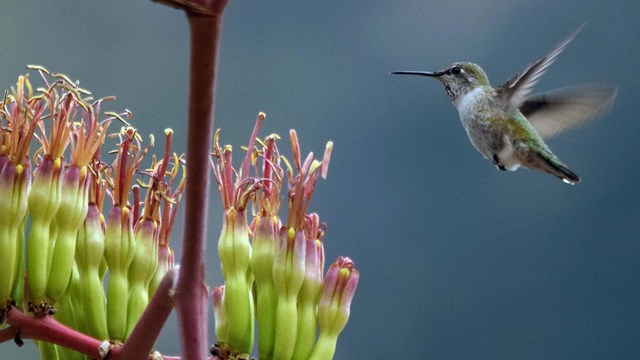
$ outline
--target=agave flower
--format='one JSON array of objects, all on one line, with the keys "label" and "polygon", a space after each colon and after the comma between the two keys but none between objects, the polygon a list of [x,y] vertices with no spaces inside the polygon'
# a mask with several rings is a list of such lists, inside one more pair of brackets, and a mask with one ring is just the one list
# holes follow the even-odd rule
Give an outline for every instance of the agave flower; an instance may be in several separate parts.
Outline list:
[{"label": "agave flower", "polygon": [[311,354],[316,338],[317,318],[316,314],[318,301],[323,287],[324,251],[322,240],[326,232],[326,224],[320,222],[319,216],[316,213],[305,215],[304,236],[306,244],[305,249],[305,265],[304,280],[299,293],[297,302],[298,312],[297,337],[293,357],[295,359],[307,359]]},{"label": "agave flower", "polygon": [[[278,293],[278,303],[276,317],[276,332],[274,354],[274,358],[292,358],[295,349],[298,332],[299,315],[298,310],[298,295],[305,280],[306,263],[307,253],[305,235],[305,215],[310,204],[319,176],[326,177],[332,148],[332,143],[328,141],[322,162],[314,159],[312,152],[302,161],[299,142],[295,130],[290,130],[290,138],[293,155],[293,162],[296,173],[287,158],[281,157],[287,168],[288,200],[288,215],[286,227],[281,230],[279,242],[276,248],[275,262],[273,268],[274,284]],[[302,336],[307,338],[306,334]],[[307,350],[298,350],[304,352]]]},{"label": "agave flower", "polygon": [[107,167],[99,161],[99,157],[95,157],[89,166],[90,171],[88,211],[83,224],[78,231],[75,260],[78,271],[80,293],[76,294],[83,309],[87,327],[87,334],[99,339],[109,338],[107,326],[105,293],[103,286],[103,281],[106,270],[106,264],[104,259],[105,243],[105,220],[102,214],[103,204],[107,189],[107,183],[104,172],[108,171]]},{"label": "agave flower", "polygon": [[[161,280],[168,270],[174,266],[174,260],[173,251],[170,246],[170,238],[177,214],[179,204],[185,189],[186,181],[186,171],[183,156],[179,156],[175,153],[170,152],[173,133],[172,129],[165,129],[166,143],[164,156],[160,167],[157,171],[158,175],[163,174],[168,177],[168,181],[163,181],[163,191],[161,192],[163,211],[160,221],[160,225],[158,237],[158,255],[157,268],[149,286],[149,296],[153,295]],[[167,164],[173,159],[173,166],[169,172]],[[180,170],[182,171],[182,177],[178,178]]]},{"label": "agave flower", "polygon": [[[328,141],[322,160],[316,160],[311,152],[303,161],[296,132],[289,131],[293,155],[291,162],[281,155],[276,144],[279,137],[273,134],[259,141],[258,132],[265,114],[259,114],[242,165],[237,172],[232,166],[231,146],[222,147],[218,145],[219,131],[216,132],[213,155],[217,162],[214,171],[225,209],[222,234],[218,245],[225,285],[214,290],[213,299],[217,341],[213,353],[223,357],[249,358],[253,336],[253,307],[248,308],[254,300],[259,340],[258,348],[261,359],[305,359],[314,356],[319,359],[331,359],[339,331],[328,336],[321,336],[322,342],[316,344],[318,319],[321,315],[318,305],[324,288],[337,286],[332,282],[335,276],[331,270],[327,278],[323,280],[324,252],[322,241],[327,229],[316,213],[307,213],[319,177],[326,177],[333,145]],[[286,178],[287,219],[284,225],[278,214],[284,203],[281,193]],[[246,210],[250,201],[254,203],[253,209],[254,217],[249,228],[246,224]],[[353,292],[344,297],[344,305],[348,308],[347,299]],[[347,260],[351,269],[356,272],[351,261]],[[357,282],[357,274],[352,278]]]},{"label": "agave flower", "polygon": [[57,231],[45,296],[54,303],[61,298],[67,289],[73,268],[77,234],[87,215],[89,206],[89,174],[88,165],[94,158],[104,141],[111,119],[98,122],[96,113],[100,111],[100,104],[104,99],[97,101],[93,104],[87,104],[81,99],[75,98],[76,103],[84,114],[79,124],[73,124],[70,130],[71,158],[70,165],[65,171],[60,190],[60,205],[54,220]]},{"label": "agave flower", "polygon": [[[127,313],[127,327],[126,338],[130,335],[149,302],[149,296],[154,294],[151,288],[151,282],[158,274],[159,239],[161,232],[164,237],[164,248],[170,251],[168,244],[168,237],[175,218],[175,212],[171,213],[171,205],[167,209],[168,204],[174,205],[182,192],[184,185],[184,176],[173,196],[171,192],[171,187],[181,166],[181,162],[177,154],[172,155],[171,150],[172,131],[168,128],[165,132],[166,137],[164,157],[159,161],[153,159],[151,169],[147,171],[150,178],[149,182],[145,184],[139,181],[140,186],[145,187],[147,191],[142,212],[139,215],[139,190],[137,186],[133,188],[135,197],[133,211],[134,220],[135,254],[128,270],[129,291]],[[165,223],[161,221],[162,215],[161,211],[162,205],[165,205],[164,209],[168,216]],[[165,273],[169,258],[163,258],[163,266]],[[172,160],[174,164],[172,172],[167,171]],[[168,174],[169,180],[164,179]]]},{"label": "agave flower", "polygon": [[331,359],[334,355],[338,337],[340,333],[345,327],[349,317],[351,304],[359,279],[359,273],[355,268],[353,261],[348,258],[338,257],[338,259],[333,263],[328,271],[324,284],[321,298],[319,303],[318,316],[320,328],[320,334],[310,359],[315,360]]},{"label": "agave flower", "polygon": [[262,187],[262,182],[249,177],[250,166],[256,158],[254,150],[255,140],[265,115],[260,113],[256,122],[240,171],[236,172],[232,165],[232,149],[229,145],[221,148],[218,142],[220,131],[216,132],[214,139],[214,148],[213,157],[218,161],[214,166],[214,175],[219,188],[224,209],[223,225],[218,244],[218,250],[225,283],[222,306],[228,320],[226,328],[227,332],[226,343],[230,351],[240,357],[248,357],[252,350],[254,339],[254,302],[252,294],[253,276],[250,268],[251,246],[249,239],[250,231],[246,216],[248,201],[254,196],[256,189]]},{"label": "agave flower", "polygon": [[[153,145],[153,136],[145,147],[136,130],[122,116],[132,117],[128,111],[123,114],[103,113],[109,117],[99,122],[101,104],[111,97],[93,101],[89,93],[63,75],[50,73],[37,66],[47,86],[34,95],[27,77],[19,78],[18,89],[4,95],[0,115],[0,194],[13,200],[0,204],[0,251],[1,269],[11,275],[0,279],[0,321],[16,302],[23,303],[25,288],[33,313],[43,321],[53,321],[50,317],[95,338],[123,344],[133,332],[160,281],[174,262],[169,239],[185,184],[184,159],[171,151],[172,130],[165,130],[166,147],[161,159],[152,158],[150,167],[140,171],[143,161]],[[311,152],[303,161],[296,131],[290,130],[290,137],[293,155],[290,161],[281,155],[276,144],[280,138],[274,134],[260,140],[257,135],[266,116],[260,112],[239,169],[233,169],[231,147],[218,145],[220,130],[215,133],[212,164],[224,208],[223,225],[218,247],[225,284],[212,292],[218,342],[212,352],[224,358],[248,359],[253,348],[255,323],[258,328],[260,359],[332,359],[338,335],[345,325],[359,275],[351,260],[340,257],[323,278],[325,225],[317,214],[308,211],[318,179],[326,177],[333,144],[328,142],[321,160],[316,160]],[[108,138],[117,138],[115,159],[110,166],[101,160],[100,148],[104,146],[107,128],[114,119],[126,125]],[[38,342],[43,358],[77,358],[79,353],[45,342]],[[27,285],[22,284],[24,261],[21,256],[28,215],[31,221],[27,251]],[[112,199],[106,222],[103,211],[104,198]],[[37,166],[31,183],[30,158],[36,159]],[[39,146],[35,154],[30,154],[30,143],[35,138]],[[278,213],[287,204],[287,218],[283,222]],[[44,75],[52,75],[56,80],[50,84]],[[102,285],[109,272],[106,293]]]},{"label": "agave flower", "polygon": [[30,82],[27,76],[20,76],[16,87],[9,95],[6,91],[0,106],[0,163],[0,234],[0,273],[4,274],[0,278],[0,323],[2,323],[5,311],[14,301],[21,303],[22,297],[23,278],[22,269],[24,265],[24,225],[26,221],[27,209],[27,199],[31,177],[31,172],[29,156],[29,147],[36,129],[36,125],[43,115],[45,108],[43,103],[35,100]]},{"label": "agave flower", "polygon": [[[29,293],[31,310],[38,315],[49,313],[52,304],[57,299],[51,299],[46,295],[49,278],[49,270],[52,264],[57,235],[57,224],[54,220],[61,203],[61,194],[65,164],[64,153],[71,140],[72,125],[77,115],[78,109],[78,93],[70,90],[69,83],[64,81],[65,76],[60,76],[63,80],[49,84],[47,79],[43,76],[47,88],[41,90],[43,94],[36,100],[42,102],[47,111],[47,117],[50,124],[48,132],[43,120],[37,123],[41,134],[39,138],[41,146],[33,179],[32,187],[29,193],[28,200],[29,212],[31,221],[27,244],[26,260],[27,272],[27,282]],[[46,70],[40,70],[42,75]]]},{"label": "agave flower", "polygon": [[258,170],[256,161],[256,172],[260,174],[263,181],[263,187],[256,193],[255,202],[257,211],[251,225],[253,234],[251,266],[255,280],[256,315],[258,330],[258,345],[259,353],[265,358],[272,358],[273,350],[275,340],[275,323],[277,307],[277,294],[273,281],[273,268],[275,260],[275,248],[279,240],[279,233],[282,223],[278,213],[282,205],[282,200],[280,192],[285,174],[280,166],[280,155],[276,145],[277,135],[270,135],[262,142],[263,150],[261,156],[263,165]]},{"label": "agave flower", "polygon": [[124,127],[119,134],[120,141],[116,158],[113,167],[113,206],[109,214],[105,232],[105,257],[109,270],[109,280],[107,290],[107,307],[108,327],[110,338],[115,341],[122,341],[126,338],[127,322],[127,312],[129,289],[128,270],[135,256],[135,248],[136,244],[133,226],[134,216],[131,206],[128,201],[134,175],[153,142],[150,142],[146,148],[142,148],[136,130],[130,127]]}]

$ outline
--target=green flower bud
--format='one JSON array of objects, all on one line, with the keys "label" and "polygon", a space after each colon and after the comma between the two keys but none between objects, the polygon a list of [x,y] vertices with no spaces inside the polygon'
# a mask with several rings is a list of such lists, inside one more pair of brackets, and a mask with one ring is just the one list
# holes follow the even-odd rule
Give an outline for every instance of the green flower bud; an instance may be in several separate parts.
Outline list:
[{"label": "green flower bud", "polygon": [[275,251],[275,247],[278,241],[278,230],[281,226],[279,218],[276,216],[269,218],[266,216],[259,216],[255,218],[253,226],[254,230],[253,246],[252,250],[251,265],[255,280],[256,302],[256,314],[258,329],[258,338],[259,352],[262,358],[272,358],[275,339],[275,329],[277,305],[277,295],[273,283],[273,270]]},{"label": "green flower bud", "polygon": [[127,331],[126,338],[130,335],[149,302],[149,296],[148,291],[149,285],[156,271],[158,257],[157,240],[157,224],[152,220],[144,218],[137,223],[135,231],[135,255],[128,271],[129,289],[129,295],[127,311]]},{"label": "green flower bud", "polygon": [[291,359],[295,345],[298,320],[297,297],[304,280],[305,270],[306,244],[302,231],[295,231],[292,227],[287,230],[284,226],[280,232],[279,242],[275,250],[275,262],[273,268],[273,275],[274,285],[278,295],[275,335],[274,359]]},{"label": "green flower bud", "polygon": [[61,171],[63,165],[60,158],[54,160],[45,155],[40,162],[34,173],[33,183],[28,198],[28,206],[31,217],[30,229],[27,241],[26,263],[27,267],[27,282],[31,304],[37,308],[50,303],[45,294],[49,268],[52,237],[51,230],[53,219],[60,205]]},{"label": "green flower bud", "polygon": [[173,250],[167,245],[159,245],[157,249],[157,264],[156,271],[149,286],[148,293],[149,298],[151,298],[155,292],[165,274],[174,266]]},{"label": "green flower bud", "polygon": [[43,341],[36,341],[40,354],[41,359],[46,360],[58,360],[60,357],[58,353],[58,347],[54,344]]},{"label": "green flower bud", "polygon": [[254,307],[251,289],[253,280],[249,267],[249,260],[251,256],[251,247],[249,241],[249,230],[244,212],[230,208],[225,211],[222,230],[218,244],[218,249],[225,285],[223,304],[227,317],[227,345],[232,352],[241,355],[249,355],[252,351],[254,339]]},{"label": "green flower bud", "polygon": [[79,278],[80,300],[84,310],[87,327],[87,334],[98,339],[106,339],[110,337],[107,330],[105,294],[104,293],[102,277],[100,273],[101,264],[104,262],[105,238],[101,223],[101,216],[97,204],[89,204],[87,216],[83,225],[78,232],[77,242],[76,263],[78,268]]},{"label": "green flower bud", "polygon": [[29,157],[30,144],[37,124],[41,117],[44,110],[40,101],[34,100],[32,87],[27,76],[20,76],[16,85],[0,99],[0,121],[2,128],[0,132],[0,213],[0,275],[0,322],[2,322],[4,307],[13,299],[21,308],[24,301],[24,258],[25,236],[24,232],[28,207],[28,196],[31,179],[31,171]]},{"label": "green flower bud", "polygon": [[[67,291],[59,300],[56,304],[56,311],[54,318],[58,321],[70,327],[84,332],[85,323],[82,308],[78,302],[77,297],[74,299],[73,291]],[[74,268],[73,274],[69,276],[73,278],[70,282],[75,282],[74,290],[78,288],[79,276],[77,268]]]},{"label": "green flower bud", "polygon": [[0,275],[0,312],[12,299],[17,300],[13,295],[14,291],[18,282],[22,285],[22,267],[24,263],[23,251],[24,247],[24,233],[19,232],[26,219],[27,205],[27,198],[30,176],[29,166],[20,165],[16,166],[5,156],[1,156],[0,161],[0,204]]},{"label": "green flower bud", "polygon": [[223,303],[224,291],[225,285],[218,287],[213,289],[212,297],[215,322],[215,332],[218,346],[223,348],[226,347],[227,341],[227,336],[228,330],[227,325],[227,315]]},{"label": "green flower bud", "polygon": [[88,180],[86,167],[80,168],[72,165],[65,173],[61,189],[61,200],[59,209],[55,218],[57,230],[57,236],[53,250],[51,267],[49,272],[46,297],[55,303],[64,293],[69,285],[69,281],[74,262],[77,234],[86,217],[88,209]]},{"label": "green flower bud", "polygon": [[[56,320],[67,326],[77,330],[83,333],[87,333],[87,328],[88,324],[86,320],[84,309],[79,299],[81,292],[79,278],[79,273],[76,266],[73,265],[69,283],[69,291],[65,292],[63,296],[56,302],[56,307],[57,313],[53,316]],[[80,360],[84,359],[83,354],[73,350],[60,346],[55,346],[58,359],[73,360]]]},{"label": "green flower bud", "polygon": [[27,221],[26,216],[19,228],[18,233],[18,242],[19,246],[18,253],[18,263],[17,267],[18,271],[16,271],[13,289],[12,290],[12,298],[15,302],[18,308],[22,309],[23,312],[28,310],[25,301],[24,286],[25,288],[25,258],[24,254],[25,242],[25,233]]},{"label": "green flower bud", "polygon": [[130,209],[127,207],[122,208],[118,205],[115,205],[110,212],[105,232],[105,258],[109,268],[109,279],[107,287],[107,321],[110,339],[116,341],[122,341],[126,340],[128,296],[129,292],[128,275],[128,269],[135,255],[135,243],[132,226],[132,218]]},{"label": "green flower bud", "polygon": [[319,219],[318,215],[314,213],[306,216],[305,229],[306,253],[304,282],[298,295],[298,324],[296,345],[293,356],[294,359],[308,359],[311,354],[316,338],[317,325],[316,314],[317,304],[322,290],[323,282],[324,251],[321,239],[324,235],[324,224],[319,226]]},{"label": "green flower bud", "polygon": [[320,327],[320,334],[317,342],[310,359],[313,360],[329,360],[333,358],[339,334],[345,327],[350,314],[350,307],[357,285],[359,278],[359,273],[354,267],[354,263],[348,258],[338,257],[337,261],[333,263],[328,271],[325,279],[322,293],[318,308],[318,319]]}]

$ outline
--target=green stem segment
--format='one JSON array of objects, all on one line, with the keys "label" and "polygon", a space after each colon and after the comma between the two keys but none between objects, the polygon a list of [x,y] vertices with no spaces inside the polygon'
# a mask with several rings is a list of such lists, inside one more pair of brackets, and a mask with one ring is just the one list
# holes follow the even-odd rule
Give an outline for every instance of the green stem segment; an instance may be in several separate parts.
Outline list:
[{"label": "green stem segment", "polygon": [[25,246],[25,232],[26,228],[27,218],[25,217],[19,229],[18,234],[18,242],[19,246],[18,253],[18,265],[17,267],[18,271],[16,271],[15,276],[14,285],[12,291],[12,297],[17,305],[24,311],[26,311],[25,303],[24,284],[25,278],[24,274],[25,262],[24,250]]},{"label": "green stem segment", "polygon": [[316,338],[317,330],[317,324],[316,313],[317,303],[309,301],[302,301],[298,300],[298,318],[296,339],[295,348],[293,355],[293,359],[308,359],[313,349]]},{"label": "green stem segment", "polygon": [[321,333],[315,346],[314,350],[312,354],[308,359],[311,360],[331,360],[334,356],[337,343],[338,335],[329,335]]}]

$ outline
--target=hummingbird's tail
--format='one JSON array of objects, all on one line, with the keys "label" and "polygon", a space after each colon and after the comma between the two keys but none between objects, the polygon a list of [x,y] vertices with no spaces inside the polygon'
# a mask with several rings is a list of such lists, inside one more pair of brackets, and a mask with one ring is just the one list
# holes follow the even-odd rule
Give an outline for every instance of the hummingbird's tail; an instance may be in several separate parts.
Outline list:
[{"label": "hummingbird's tail", "polygon": [[538,169],[553,175],[561,179],[566,183],[573,185],[580,182],[580,177],[573,172],[556,157],[551,153],[547,155],[539,152],[532,152],[532,156],[528,156],[528,162],[523,164],[524,165],[531,168]]}]

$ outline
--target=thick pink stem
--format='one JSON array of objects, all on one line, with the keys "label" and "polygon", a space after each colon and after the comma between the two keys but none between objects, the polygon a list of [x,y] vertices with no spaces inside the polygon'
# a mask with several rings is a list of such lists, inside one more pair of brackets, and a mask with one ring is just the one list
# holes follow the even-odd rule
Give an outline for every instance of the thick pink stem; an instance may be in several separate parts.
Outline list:
[{"label": "thick pink stem", "polygon": [[17,332],[20,338],[38,340],[49,342],[80,352],[87,355],[91,358],[100,358],[98,350],[102,342],[65,326],[49,316],[38,318],[32,317],[23,313],[18,310],[14,309],[8,312],[7,323],[11,325],[11,328],[3,330],[3,338],[11,335],[13,338]]},{"label": "thick pink stem", "polygon": [[226,0],[216,2],[213,8],[214,12],[212,16],[204,16],[187,12],[190,28],[191,42],[188,124],[187,169],[184,234],[182,260],[175,296],[175,303],[179,322],[183,359],[206,359],[208,346],[208,290],[205,280],[204,266],[209,182],[209,154],[212,141],[214,97],[214,85],[218,43],[224,7]]},{"label": "thick pink stem", "polygon": [[119,351],[109,358],[115,360],[144,359],[148,357],[166,321],[173,309],[172,290],[175,284],[177,269],[173,267],[165,274],[149,304],[128,339]]},{"label": "thick pink stem", "polygon": [[[15,340],[16,338],[16,334],[18,334],[20,330],[14,327],[8,327],[8,328],[1,330],[0,331],[0,343],[2,343],[11,340]],[[17,346],[22,346],[22,344],[18,342]]]}]

